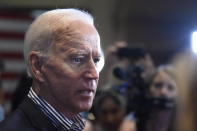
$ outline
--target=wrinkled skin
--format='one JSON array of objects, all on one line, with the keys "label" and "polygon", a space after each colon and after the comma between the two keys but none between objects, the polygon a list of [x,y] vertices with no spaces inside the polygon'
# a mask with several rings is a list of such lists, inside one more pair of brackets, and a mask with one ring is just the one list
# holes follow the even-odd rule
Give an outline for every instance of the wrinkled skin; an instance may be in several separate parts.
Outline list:
[{"label": "wrinkled skin", "polygon": [[61,36],[57,41],[53,43],[48,54],[44,58],[37,53],[31,53],[30,56],[32,56],[30,60],[35,61],[42,58],[41,64],[36,64],[36,62],[31,62],[34,63],[33,71],[35,78],[35,85],[39,88],[35,88],[35,91],[60,112],[61,112],[68,117],[71,117],[83,111],[86,111],[90,109],[96,92],[99,75],[102,65],[103,59],[100,46],[100,40],[99,35],[96,29],[91,25],[86,24],[80,21],[74,21],[64,30],[69,30],[70,34],[65,34],[68,32],[62,32],[64,28],[59,31]]}]

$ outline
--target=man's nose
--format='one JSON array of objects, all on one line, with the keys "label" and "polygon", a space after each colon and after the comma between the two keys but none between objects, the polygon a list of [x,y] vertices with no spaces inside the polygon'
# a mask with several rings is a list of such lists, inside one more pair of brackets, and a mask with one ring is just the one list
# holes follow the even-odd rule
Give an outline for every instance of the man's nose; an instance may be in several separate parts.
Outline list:
[{"label": "man's nose", "polygon": [[97,68],[93,60],[91,60],[88,65],[87,68],[85,75],[87,78],[92,79],[98,79],[99,77],[99,73]]}]

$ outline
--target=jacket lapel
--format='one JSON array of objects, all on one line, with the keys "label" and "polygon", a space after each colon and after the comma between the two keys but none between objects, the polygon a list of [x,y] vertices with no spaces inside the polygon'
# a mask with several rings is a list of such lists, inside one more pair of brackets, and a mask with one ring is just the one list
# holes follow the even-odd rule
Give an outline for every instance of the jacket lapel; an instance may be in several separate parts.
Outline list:
[{"label": "jacket lapel", "polygon": [[24,112],[28,120],[29,120],[33,127],[38,129],[42,131],[57,131],[57,130],[53,125],[50,120],[39,108],[30,98],[26,97],[24,101],[20,106],[19,108]]}]

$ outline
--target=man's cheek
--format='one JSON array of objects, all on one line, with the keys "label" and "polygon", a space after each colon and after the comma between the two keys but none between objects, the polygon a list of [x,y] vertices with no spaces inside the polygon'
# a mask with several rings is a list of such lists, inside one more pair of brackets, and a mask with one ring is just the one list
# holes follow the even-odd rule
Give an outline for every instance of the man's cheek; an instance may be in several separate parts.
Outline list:
[{"label": "man's cheek", "polygon": [[64,64],[64,69],[65,73],[66,73],[70,75],[78,74],[83,71],[85,67],[83,66],[75,66],[71,64]]}]

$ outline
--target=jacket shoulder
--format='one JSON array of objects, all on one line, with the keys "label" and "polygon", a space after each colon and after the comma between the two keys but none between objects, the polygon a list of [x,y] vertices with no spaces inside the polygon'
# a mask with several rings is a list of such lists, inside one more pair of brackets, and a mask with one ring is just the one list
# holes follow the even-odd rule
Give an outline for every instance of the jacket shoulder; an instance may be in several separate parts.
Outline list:
[{"label": "jacket shoulder", "polygon": [[13,131],[18,129],[18,130],[22,131],[21,130],[23,131],[28,130],[32,131],[30,130],[34,131],[33,130],[35,131],[34,127],[32,125],[24,113],[21,109],[17,109],[17,110],[10,115],[10,116],[0,123],[0,130],[3,131],[10,131],[14,130]]},{"label": "jacket shoulder", "polygon": [[24,101],[22,103],[10,116],[2,122],[0,124],[0,131],[17,131],[15,130],[24,131],[35,131],[39,130],[44,131],[57,131],[57,129],[52,123],[49,119],[41,110],[30,98],[26,97]]}]

